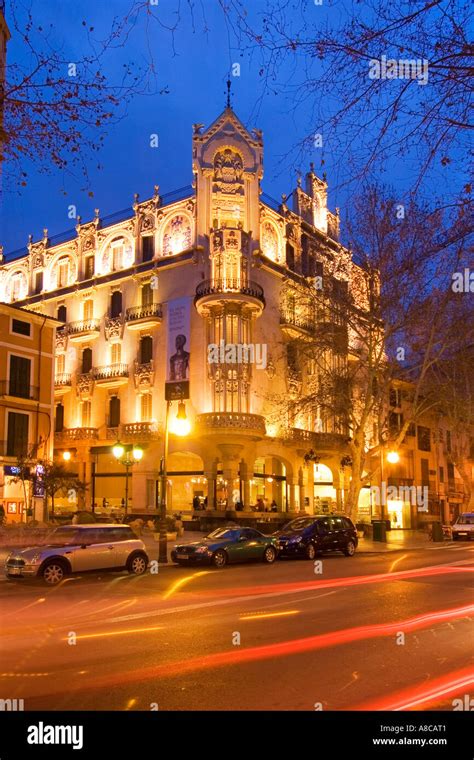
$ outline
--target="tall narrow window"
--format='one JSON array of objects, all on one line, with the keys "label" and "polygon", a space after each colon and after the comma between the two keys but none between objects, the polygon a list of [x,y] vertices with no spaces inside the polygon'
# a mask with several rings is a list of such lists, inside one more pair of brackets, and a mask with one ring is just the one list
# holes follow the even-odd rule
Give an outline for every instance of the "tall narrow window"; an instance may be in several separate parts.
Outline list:
[{"label": "tall narrow window", "polygon": [[25,414],[14,412],[8,412],[7,443],[7,456],[25,456],[28,452],[28,435],[29,417]]},{"label": "tall narrow window", "polygon": [[286,247],[286,263],[289,269],[294,269],[295,263],[295,255],[293,246],[287,242]]},{"label": "tall narrow window", "polygon": [[55,425],[55,432],[62,432],[64,429],[64,407],[62,403],[58,403],[56,406]]},{"label": "tall narrow window", "polygon": [[89,299],[84,302],[83,311],[84,317],[84,321],[88,321],[92,319],[93,317],[94,307],[94,303],[92,299]]},{"label": "tall narrow window", "polygon": [[60,305],[57,310],[57,319],[60,321],[65,323],[67,320],[67,309],[65,305]]},{"label": "tall narrow window", "polygon": [[92,369],[92,348],[85,348],[82,353],[82,374],[89,373]]},{"label": "tall narrow window", "polygon": [[67,257],[59,260],[57,267],[57,287],[67,287],[69,280],[69,260]]},{"label": "tall narrow window", "polygon": [[148,422],[151,420],[152,410],[152,397],[150,393],[144,393],[141,397],[141,422]]},{"label": "tall narrow window", "polygon": [[143,336],[140,341],[140,363],[143,364],[147,363],[151,361],[153,357],[153,340],[151,336]]},{"label": "tall narrow window", "polygon": [[56,373],[57,375],[61,374],[65,372],[65,355],[63,354],[58,354],[56,357]]},{"label": "tall narrow window", "polygon": [[95,270],[95,262],[94,255],[90,255],[85,258],[85,264],[84,273],[85,279],[89,279],[93,277]]},{"label": "tall narrow window", "polygon": [[152,235],[142,236],[142,261],[144,262],[152,260],[154,256],[154,238]]},{"label": "tall narrow window", "polygon": [[10,355],[10,362],[9,387],[9,394],[13,396],[24,398],[30,398],[30,384],[31,360],[27,358],[14,355]]},{"label": "tall narrow window", "polygon": [[124,246],[123,239],[112,243],[111,249],[112,255],[112,270],[115,271],[122,269],[123,265],[123,254]]},{"label": "tall narrow window", "polygon": [[87,400],[82,402],[81,415],[81,427],[90,427],[91,423],[91,401]]},{"label": "tall narrow window", "polygon": [[141,291],[141,306],[148,306],[153,304],[153,291],[151,287],[151,283],[147,283],[142,286]]},{"label": "tall narrow window", "polygon": [[301,242],[302,247],[301,256],[301,271],[303,276],[309,276],[309,243],[307,235],[302,235]]},{"label": "tall narrow window", "polygon": [[37,272],[35,275],[35,294],[39,294],[42,292],[43,288],[43,272],[41,271],[42,272]]},{"label": "tall narrow window", "polygon": [[111,305],[110,314],[111,318],[115,318],[119,317],[122,311],[122,293],[119,291],[113,291],[111,298]]},{"label": "tall narrow window", "polygon": [[121,361],[121,344],[119,343],[113,343],[111,347],[111,364],[119,364]]},{"label": "tall narrow window", "polygon": [[109,427],[118,427],[120,424],[120,400],[118,396],[114,396],[110,398],[109,405]]}]

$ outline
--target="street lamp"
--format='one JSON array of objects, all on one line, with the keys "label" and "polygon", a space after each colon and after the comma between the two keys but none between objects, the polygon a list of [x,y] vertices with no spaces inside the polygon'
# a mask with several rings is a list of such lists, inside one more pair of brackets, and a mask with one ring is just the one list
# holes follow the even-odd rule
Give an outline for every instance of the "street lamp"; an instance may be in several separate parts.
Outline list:
[{"label": "street lamp", "polygon": [[63,452],[62,456],[64,461],[66,462],[70,461],[71,457],[71,452],[67,450]]},{"label": "street lamp", "polygon": [[[164,439],[164,450],[161,467],[161,494],[160,509],[159,532],[159,555],[158,560],[160,564],[167,564],[167,541],[166,518],[167,471],[168,446],[169,442],[169,414],[171,401],[167,399],[166,406],[165,426]],[[178,406],[178,412],[176,418],[172,421],[171,428],[171,432],[181,437],[188,435],[191,429],[191,424],[187,417],[185,405],[184,401],[179,401]]]},{"label": "street lamp", "polygon": [[125,514],[127,514],[128,506],[129,469],[137,462],[141,460],[143,456],[143,451],[139,446],[134,446],[132,451],[129,450],[125,453],[125,448],[118,440],[112,450],[113,454],[117,461],[121,463],[126,469],[125,500]]},{"label": "street lamp", "polygon": [[400,458],[398,452],[396,451],[389,451],[387,454],[387,461],[391,464],[396,464],[398,463]]}]

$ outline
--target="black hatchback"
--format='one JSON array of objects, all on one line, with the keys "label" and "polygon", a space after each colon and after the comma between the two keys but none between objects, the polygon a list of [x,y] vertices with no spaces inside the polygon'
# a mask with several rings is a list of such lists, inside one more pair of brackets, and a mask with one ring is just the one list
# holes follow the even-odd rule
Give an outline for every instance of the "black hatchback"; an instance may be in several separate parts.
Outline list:
[{"label": "black hatchback", "polygon": [[278,538],[279,546],[279,557],[303,557],[312,560],[320,553],[325,552],[341,551],[347,556],[354,556],[358,543],[357,532],[351,520],[347,516],[331,515],[321,515],[319,516],[308,516],[296,518],[274,534]]}]

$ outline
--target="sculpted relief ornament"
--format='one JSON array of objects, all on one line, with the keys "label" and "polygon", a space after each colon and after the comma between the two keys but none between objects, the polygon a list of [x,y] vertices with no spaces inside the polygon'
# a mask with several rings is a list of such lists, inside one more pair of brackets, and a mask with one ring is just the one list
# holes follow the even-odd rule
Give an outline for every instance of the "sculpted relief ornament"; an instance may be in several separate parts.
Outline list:
[{"label": "sculpted relief ornament", "polygon": [[239,193],[243,193],[243,164],[242,159],[239,154],[229,148],[217,152],[214,159],[214,174],[213,179],[214,185],[213,190],[233,194]]}]

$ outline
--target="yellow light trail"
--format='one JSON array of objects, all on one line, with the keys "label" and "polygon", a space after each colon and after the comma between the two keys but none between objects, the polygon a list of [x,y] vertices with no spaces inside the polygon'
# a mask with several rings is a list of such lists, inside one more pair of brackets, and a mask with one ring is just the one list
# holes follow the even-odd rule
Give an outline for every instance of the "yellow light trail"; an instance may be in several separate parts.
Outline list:
[{"label": "yellow light trail", "polygon": [[187,576],[173,583],[170,588],[163,597],[164,600],[169,598],[180,588],[184,585],[188,583],[192,580],[201,576],[203,576],[209,573],[209,571],[201,571],[189,576]]},{"label": "yellow light trail", "polygon": [[[121,631],[113,631],[90,634],[85,634],[76,636],[76,641],[86,639],[114,636],[131,634],[136,633],[147,633],[152,632],[163,629],[163,626],[159,626],[157,627],[145,628],[129,629]],[[68,637],[65,637],[61,640],[68,641]]]},{"label": "yellow light trail", "polygon": [[285,616],[289,616],[299,614],[300,610],[291,610],[287,611],[272,613],[260,613],[243,615],[238,618],[241,620],[251,620],[267,618],[271,618]]},{"label": "yellow light trail", "polygon": [[136,698],[133,698],[129,699],[126,705],[125,710],[129,710],[137,703],[137,699]]},{"label": "yellow light trail", "polygon": [[404,555],[403,555],[397,559],[391,564],[389,572],[393,572],[393,571],[397,564],[407,557],[408,555],[406,554]]}]

